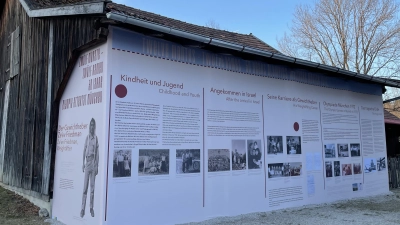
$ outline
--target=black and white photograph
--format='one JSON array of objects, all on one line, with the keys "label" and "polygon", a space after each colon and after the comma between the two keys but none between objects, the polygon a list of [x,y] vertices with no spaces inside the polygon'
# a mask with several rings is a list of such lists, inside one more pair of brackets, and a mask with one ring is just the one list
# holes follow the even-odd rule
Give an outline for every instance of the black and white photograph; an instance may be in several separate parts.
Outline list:
[{"label": "black and white photograph", "polygon": [[324,146],[325,158],[334,158],[336,157],[336,153],[335,144],[325,144]]},{"label": "black and white photograph", "polygon": [[381,158],[377,158],[377,170],[380,171],[386,170],[386,162],[385,157],[379,157]]},{"label": "black and white photograph", "polygon": [[208,149],[208,172],[215,172],[230,171],[230,153],[229,149]]},{"label": "black and white photograph", "polygon": [[283,137],[281,136],[267,136],[267,154],[275,154],[273,155],[283,154]]},{"label": "black and white photograph", "polygon": [[286,139],[287,150],[287,154],[290,155],[301,154],[301,137],[299,136],[287,136]]},{"label": "black and white photograph", "polygon": [[365,158],[364,161],[364,173],[372,173],[377,171],[377,163],[376,159],[372,158]]},{"label": "black and white photograph", "polygon": [[338,156],[339,157],[349,157],[349,153],[348,144],[337,144]]},{"label": "black and white photograph", "polygon": [[287,163],[289,164],[290,176],[301,176],[303,171],[302,170],[302,163],[300,162],[290,162],[292,163]]},{"label": "black and white photograph", "polygon": [[262,153],[261,148],[262,150],[261,141],[262,140],[247,140],[247,151],[248,165],[248,169],[258,169],[262,168],[263,161],[262,160]]},{"label": "black and white photograph", "polygon": [[352,164],[342,164],[342,176],[345,176],[352,175]]},{"label": "black and white photograph", "polygon": [[231,159],[232,166],[232,170],[244,170],[247,168],[246,151],[246,140],[232,140]]},{"label": "black and white photograph", "polygon": [[362,174],[362,168],[361,163],[354,163],[353,166],[353,173],[356,174]]},{"label": "black and white photograph", "polygon": [[353,191],[358,191],[358,183],[353,183],[352,186]]},{"label": "black and white photograph", "polygon": [[333,176],[333,170],[332,161],[326,161],[325,164],[326,177],[328,178]]},{"label": "black and white photograph", "polygon": [[289,177],[290,175],[290,165],[287,163],[271,163],[273,164],[268,164],[268,178]]},{"label": "black and white photograph", "polygon": [[340,176],[341,176],[341,170],[340,161],[334,161],[334,175],[335,177]]},{"label": "black and white photograph", "polygon": [[158,175],[168,175],[169,173],[169,157],[170,159],[169,153],[169,149],[139,149],[138,173],[139,176]]},{"label": "black and white photograph", "polygon": [[351,157],[357,157],[361,156],[361,151],[360,144],[358,143],[356,144],[350,144],[350,151]]},{"label": "black and white photograph", "polygon": [[177,149],[176,152],[176,173],[178,174],[191,173],[200,173],[200,149]]},{"label": "black and white photograph", "polygon": [[131,177],[131,169],[132,151],[130,150],[116,150],[114,151],[113,160],[113,176],[114,178],[127,177]]},{"label": "black and white photograph", "polygon": [[94,202],[95,184],[96,176],[98,175],[99,157],[99,142],[98,137],[96,134],[96,122],[93,117],[90,121],[89,129],[85,141],[83,148],[83,158],[82,171],[84,174],[84,184],[83,188],[81,209],[80,216],[82,219],[85,215],[88,188],[90,187],[90,198],[89,196],[90,202],[90,213],[91,217],[95,217],[94,212]]}]

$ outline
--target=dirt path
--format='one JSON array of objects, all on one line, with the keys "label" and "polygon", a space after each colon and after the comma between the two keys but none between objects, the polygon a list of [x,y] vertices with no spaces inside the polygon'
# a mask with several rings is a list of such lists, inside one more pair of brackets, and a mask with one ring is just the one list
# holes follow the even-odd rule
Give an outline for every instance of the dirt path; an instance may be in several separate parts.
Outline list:
[{"label": "dirt path", "polygon": [[15,225],[49,225],[48,223],[44,223],[44,218],[40,218],[38,215],[39,208],[31,203],[27,200],[20,196],[15,194],[12,192],[0,187],[0,224]]},{"label": "dirt path", "polygon": [[297,225],[338,225],[342,224],[361,225],[372,224],[391,225],[400,224],[400,189],[393,189],[390,194],[367,197],[340,201],[328,204],[314,205],[274,211],[270,212],[251,213],[232,217],[221,217],[197,223],[189,223],[184,225],[280,225],[284,224]]},{"label": "dirt path", "polygon": [[[257,224],[274,225],[290,224],[295,225],[330,224],[334,225],[343,224],[358,224],[362,225],[369,224],[383,224],[387,225],[394,224],[400,224],[400,189],[394,189],[390,195],[382,195],[336,202],[331,204],[324,204],[316,206],[308,206],[270,212],[253,213],[232,217],[223,217],[197,223],[189,223],[192,225],[212,225],[216,224],[223,225],[255,225]],[[0,187],[0,225],[50,225],[49,223],[45,223],[43,218],[38,217],[38,208],[22,197]]]}]

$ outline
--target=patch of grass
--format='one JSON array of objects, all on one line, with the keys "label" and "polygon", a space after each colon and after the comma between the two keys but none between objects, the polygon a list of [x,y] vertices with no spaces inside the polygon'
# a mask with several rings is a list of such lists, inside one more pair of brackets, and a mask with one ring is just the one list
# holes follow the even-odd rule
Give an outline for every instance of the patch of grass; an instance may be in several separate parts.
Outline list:
[{"label": "patch of grass", "polygon": [[38,215],[39,207],[36,206],[29,202],[29,201],[18,195],[1,187],[0,188],[0,217],[7,218],[17,218],[29,216],[36,216]]}]

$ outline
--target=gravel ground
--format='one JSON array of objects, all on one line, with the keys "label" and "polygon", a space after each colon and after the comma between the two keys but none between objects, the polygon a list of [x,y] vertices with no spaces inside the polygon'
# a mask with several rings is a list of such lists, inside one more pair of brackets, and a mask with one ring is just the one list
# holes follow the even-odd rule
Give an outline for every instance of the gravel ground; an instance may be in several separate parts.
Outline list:
[{"label": "gravel ground", "polygon": [[[330,204],[325,204],[301,207],[270,212],[254,213],[231,217],[222,217],[198,223],[189,223],[185,225],[257,225],[261,224],[278,225],[286,224],[297,225],[318,225],[325,224],[329,225],[348,224],[354,225],[377,224],[385,225],[400,224],[400,189],[393,189],[391,194],[386,195],[382,195],[335,202]],[[0,187],[0,224],[15,225],[62,225],[59,221],[55,221],[38,217],[38,208],[19,196]]]},{"label": "gravel ground", "polygon": [[375,196],[335,202],[330,204],[325,204],[300,207],[270,212],[254,213],[230,217],[221,217],[197,223],[188,223],[184,225],[257,225],[261,224],[276,225],[288,224],[289,225],[328,225],[349,224],[354,225],[377,224],[387,225],[400,224],[400,189],[393,189],[391,194]]},{"label": "gravel ground", "polygon": [[44,218],[40,218],[38,215],[39,208],[34,205],[27,200],[20,196],[12,192],[0,187],[0,224],[3,225],[49,225],[46,223],[44,223]]}]

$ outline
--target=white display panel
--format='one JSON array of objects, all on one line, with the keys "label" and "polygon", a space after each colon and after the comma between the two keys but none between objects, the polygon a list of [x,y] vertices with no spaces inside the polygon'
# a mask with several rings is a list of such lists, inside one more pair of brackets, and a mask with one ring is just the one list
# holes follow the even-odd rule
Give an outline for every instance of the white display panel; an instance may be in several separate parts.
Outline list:
[{"label": "white display panel", "polygon": [[[111,110],[110,136],[115,138],[117,134],[127,139],[115,139],[110,141],[110,152],[128,151],[131,156],[131,175],[122,178],[115,174],[109,177],[107,221],[111,224],[130,224],[124,221],[136,221],[141,224],[170,224],[203,220],[219,216],[229,216],[252,212],[265,211],[388,192],[387,174],[383,166],[380,172],[367,172],[367,161],[386,158],[380,86],[368,86],[320,76],[319,86],[305,71],[294,72],[282,67],[244,61],[240,59],[187,48],[164,41],[116,29],[112,33],[113,43],[110,50]],[[117,161],[109,159],[109,167],[117,168]],[[193,161],[200,164],[200,170],[193,170]],[[166,155],[167,171],[163,168],[163,155]],[[268,77],[251,75],[247,73],[265,73]],[[372,90],[371,93],[356,93],[365,88]],[[184,161],[188,164],[187,173],[183,173]],[[285,80],[273,78],[285,77]]]},{"label": "white display panel", "polygon": [[[54,187],[52,216],[67,224],[85,225],[88,224],[101,224],[104,219],[104,204],[105,194],[106,172],[105,168],[107,156],[106,145],[107,147],[106,132],[106,80],[107,48],[105,44],[96,47],[84,52],[80,55],[71,75],[60,102],[59,113],[57,144],[54,179]],[[91,124],[95,124],[95,128],[91,134],[90,130]],[[93,205],[93,217],[91,211]],[[84,216],[82,213],[82,208],[84,211]]]},{"label": "white display panel", "polygon": [[[348,81],[299,69],[253,61],[247,61],[231,56],[215,54],[204,50],[185,47],[178,44],[112,27],[107,45],[101,47],[107,54],[103,83],[103,101],[101,108],[84,111],[100,116],[103,124],[102,143],[100,158],[106,164],[102,168],[102,179],[97,175],[96,182],[102,189],[98,208],[103,210],[92,219],[87,208],[84,224],[172,224],[204,220],[220,216],[231,216],[253,212],[259,212],[389,192],[386,166],[386,150],[381,92],[381,86]],[[64,190],[55,191],[55,208],[60,207],[63,200],[78,208],[83,184],[82,172],[76,179],[80,189],[74,192],[75,200],[60,197]],[[66,113],[60,115],[60,124],[70,123],[63,120],[85,121]],[[62,153],[57,152],[55,181],[60,180],[60,161]],[[80,165],[83,153],[81,149],[78,154],[71,156],[76,165]],[[73,216],[65,213],[75,221],[83,221],[76,209]],[[67,89],[74,83],[83,83],[78,79],[71,79]],[[60,209],[55,209],[56,216],[62,214]]]}]

